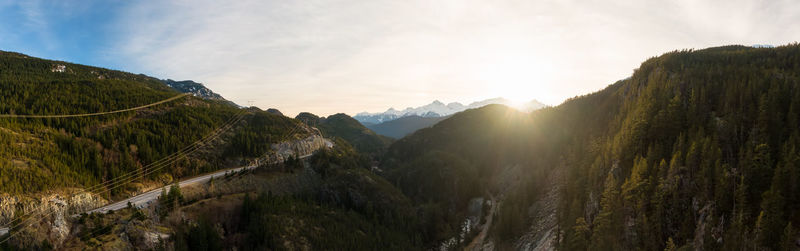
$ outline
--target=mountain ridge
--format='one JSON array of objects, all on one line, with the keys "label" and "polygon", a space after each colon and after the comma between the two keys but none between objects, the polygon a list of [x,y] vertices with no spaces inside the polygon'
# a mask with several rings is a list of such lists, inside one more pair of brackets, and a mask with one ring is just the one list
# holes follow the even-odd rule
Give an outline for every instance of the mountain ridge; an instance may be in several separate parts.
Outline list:
[{"label": "mountain ridge", "polygon": [[345,141],[358,151],[370,158],[375,158],[379,157],[393,140],[384,136],[377,134],[348,115],[343,113],[339,113],[325,117],[320,117],[311,113],[306,112],[302,112],[294,118],[310,126],[319,129],[324,136],[332,139],[339,138]]},{"label": "mountain ridge", "polygon": [[448,118],[453,115],[437,117],[427,117],[415,115],[411,115],[378,124],[369,124],[365,126],[376,133],[382,135],[398,139],[406,136],[420,129],[429,127],[443,120]]},{"label": "mountain ridge", "polygon": [[473,102],[467,105],[457,102],[453,102],[446,104],[438,100],[435,100],[429,104],[417,107],[408,107],[402,110],[398,110],[392,107],[383,112],[372,113],[366,112],[357,113],[353,118],[364,124],[378,124],[409,116],[432,117],[440,117],[447,116],[469,109],[479,108],[491,104],[500,104],[516,108],[524,112],[528,112],[545,107],[547,106],[535,99],[521,104],[517,104],[510,100],[500,97]]},{"label": "mountain ridge", "polygon": [[[226,99],[219,94],[208,88],[204,84],[190,80],[186,80],[178,81],[170,79],[160,80],[165,85],[179,92],[184,93],[190,94],[196,97],[208,100],[216,101],[220,101],[226,103],[235,107],[243,107],[231,101]],[[284,115],[278,111],[271,108],[266,111],[276,114]]]}]

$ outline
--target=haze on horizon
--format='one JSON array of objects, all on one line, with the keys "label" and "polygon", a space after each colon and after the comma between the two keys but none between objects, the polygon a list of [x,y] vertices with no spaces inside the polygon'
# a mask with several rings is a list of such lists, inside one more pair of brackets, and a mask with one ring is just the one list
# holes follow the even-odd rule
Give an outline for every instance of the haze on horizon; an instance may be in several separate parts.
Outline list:
[{"label": "haze on horizon", "polygon": [[198,81],[236,103],[247,104],[250,100],[263,109],[274,107],[291,116],[305,110],[323,116],[335,113],[381,112],[392,106],[398,109],[426,104],[434,101],[468,103],[489,98],[503,97],[518,101],[536,99],[550,105],[557,105],[567,98],[592,92],[626,77],[646,59],[672,50],[736,44],[746,45],[761,44],[781,45],[797,41],[800,6],[792,1],[690,1],[590,1],[562,0],[526,1],[421,1],[315,1],[284,2],[278,1],[63,1],[57,2],[0,0],[0,50],[15,51],[35,56],[146,74],[159,78]]}]

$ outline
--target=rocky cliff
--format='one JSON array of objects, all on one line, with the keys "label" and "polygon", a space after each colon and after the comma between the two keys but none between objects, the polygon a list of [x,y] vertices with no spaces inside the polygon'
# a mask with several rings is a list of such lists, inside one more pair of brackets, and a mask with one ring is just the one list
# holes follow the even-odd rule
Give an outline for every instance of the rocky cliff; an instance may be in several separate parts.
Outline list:
[{"label": "rocky cliff", "polygon": [[292,157],[300,157],[312,154],[316,151],[324,147],[328,147],[329,148],[333,146],[332,142],[318,134],[313,134],[305,138],[291,141],[287,141],[275,144],[272,145],[272,152],[260,160],[265,163],[280,163]]},{"label": "rocky cliff", "polygon": [[23,225],[38,226],[26,228],[23,233],[13,240],[22,246],[31,246],[27,244],[46,240],[50,243],[60,243],[68,237],[71,226],[67,219],[71,215],[104,205],[108,202],[99,196],[79,189],[71,191],[33,195],[22,195],[18,196],[6,194],[0,194],[0,226],[9,228],[19,223],[13,222],[16,217],[21,217]]}]

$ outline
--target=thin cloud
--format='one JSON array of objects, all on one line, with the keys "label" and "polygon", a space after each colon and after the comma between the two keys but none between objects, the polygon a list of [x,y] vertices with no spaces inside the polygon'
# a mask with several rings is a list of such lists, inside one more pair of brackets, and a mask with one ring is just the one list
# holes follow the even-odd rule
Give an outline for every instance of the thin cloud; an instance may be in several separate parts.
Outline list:
[{"label": "thin cloud", "polygon": [[302,1],[298,2],[268,1],[143,1],[133,5],[118,19],[119,37],[111,48],[126,62],[133,62],[132,69],[163,77],[199,80],[239,104],[254,99],[261,108],[276,107],[289,114],[305,111],[326,115],[338,112],[380,111],[391,106],[402,107],[421,105],[434,99],[465,102],[496,96],[537,99],[556,104],[569,97],[593,91],[625,77],[645,59],[674,49],[697,48],[729,44],[785,44],[796,40],[799,6],[791,1],[615,1],[578,1],[574,0],[514,1],[345,1]]}]

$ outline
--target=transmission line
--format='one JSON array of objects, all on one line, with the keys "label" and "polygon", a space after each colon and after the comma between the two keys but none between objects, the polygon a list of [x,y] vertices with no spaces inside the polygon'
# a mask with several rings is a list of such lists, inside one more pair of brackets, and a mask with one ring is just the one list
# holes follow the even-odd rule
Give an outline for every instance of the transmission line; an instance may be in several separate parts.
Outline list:
[{"label": "transmission line", "polygon": [[74,114],[52,115],[27,115],[5,114],[0,114],[0,118],[62,118],[83,117],[96,116],[112,114],[120,113],[138,110],[158,105],[172,101],[189,95],[191,95],[187,93],[183,93],[173,97],[153,103],[136,107],[118,110],[112,111],[100,112],[92,113]]}]

